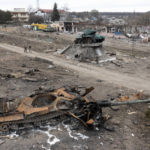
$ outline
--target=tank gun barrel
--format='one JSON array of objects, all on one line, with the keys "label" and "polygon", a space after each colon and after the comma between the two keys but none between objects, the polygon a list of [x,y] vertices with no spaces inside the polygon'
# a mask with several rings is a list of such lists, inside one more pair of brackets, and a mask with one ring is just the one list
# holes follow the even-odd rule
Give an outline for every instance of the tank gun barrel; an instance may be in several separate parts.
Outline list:
[{"label": "tank gun barrel", "polygon": [[121,102],[111,102],[107,101],[99,102],[97,103],[102,107],[109,107],[113,106],[126,105],[136,104],[141,103],[150,103],[150,99],[145,99],[147,100],[136,100]]}]

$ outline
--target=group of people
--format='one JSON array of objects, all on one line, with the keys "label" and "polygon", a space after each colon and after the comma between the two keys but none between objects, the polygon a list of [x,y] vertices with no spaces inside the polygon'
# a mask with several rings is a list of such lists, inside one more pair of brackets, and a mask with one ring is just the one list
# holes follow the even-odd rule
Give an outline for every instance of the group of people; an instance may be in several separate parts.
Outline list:
[{"label": "group of people", "polygon": [[27,46],[24,46],[24,53],[31,52],[31,47],[32,49],[31,45]]}]

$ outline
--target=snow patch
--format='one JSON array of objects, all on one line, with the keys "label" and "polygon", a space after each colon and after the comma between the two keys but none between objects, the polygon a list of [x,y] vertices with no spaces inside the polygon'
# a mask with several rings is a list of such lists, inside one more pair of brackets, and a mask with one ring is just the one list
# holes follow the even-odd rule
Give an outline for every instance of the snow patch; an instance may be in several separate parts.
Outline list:
[{"label": "snow patch", "polygon": [[85,140],[83,139],[88,139],[89,137],[84,135],[80,133],[76,133],[76,135],[78,135],[81,139]]},{"label": "snow patch", "polygon": [[113,58],[109,58],[104,60],[100,60],[99,63],[103,63],[112,61],[116,60],[116,57],[111,57]]},{"label": "snow patch", "polygon": [[14,139],[20,136],[18,134],[17,135],[15,131],[14,133],[12,133],[9,135],[6,136],[10,138],[10,139]]},{"label": "snow patch", "polygon": [[89,137],[80,133],[74,133],[74,136],[73,134],[69,126],[70,125],[64,125],[66,124],[62,123],[64,127],[67,131],[70,137],[74,139],[75,140],[79,140],[80,137],[82,140],[88,139]]},{"label": "snow patch", "polygon": [[54,127],[47,126],[45,127],[49,129],[47,131],[39,130],[38,131],[47,135],[48,137],[47,142],[50,146],[51,147],[47,148],[42,145],[42,148],[46,150],[52,150],[50,149],[53,144],[54,146],[57,142],[61,142],[60,141],[55,135],[50,134],[50,131],[55,130],[58,128]]}]

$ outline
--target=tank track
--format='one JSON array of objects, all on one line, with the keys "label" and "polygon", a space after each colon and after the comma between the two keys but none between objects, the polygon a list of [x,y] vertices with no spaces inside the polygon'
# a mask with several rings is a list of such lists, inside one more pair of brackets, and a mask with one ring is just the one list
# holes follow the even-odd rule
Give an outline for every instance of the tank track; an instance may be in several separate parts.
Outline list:
[{"label": "tank track", "polygon": [[50,121],[51,119],[59,117],[64,115],[68,113],[65,111],[66,112],[62,111],[58,111],[56,112],[52,112],[45,115],[41,115],[37,117],[26,118],[23,120],[8,122],[4,122],[0,124],[0,132],[5,133],[7,133],[11,131],[9,130],[13,130],[17,131],[23,128],[21,127],[18,126],[24,126],[25,129],[27,125],[28,126],[29,124],[38,125],[38,123],[41,123],[45,121]]}]

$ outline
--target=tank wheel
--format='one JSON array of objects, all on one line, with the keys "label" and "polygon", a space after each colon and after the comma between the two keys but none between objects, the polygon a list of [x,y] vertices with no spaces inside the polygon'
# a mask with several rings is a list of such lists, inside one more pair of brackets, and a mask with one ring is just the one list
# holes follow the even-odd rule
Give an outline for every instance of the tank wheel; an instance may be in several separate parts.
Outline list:
[{"label": "tank wheel", "polygon": [[0,124],[0,131],[5,132],[9,131],[10,126],[9,125],[8,123],[4,123]]},{"label": "tank wheel", "polygon": [[81,44],[86,44],[87,43],[87,39],[85,38],[83,38],[81,42]]},{"label": "tank wheel", "polygon": [[90,44],[92,43],[92,39],[91,38],[87,38],[87,43]]}]

